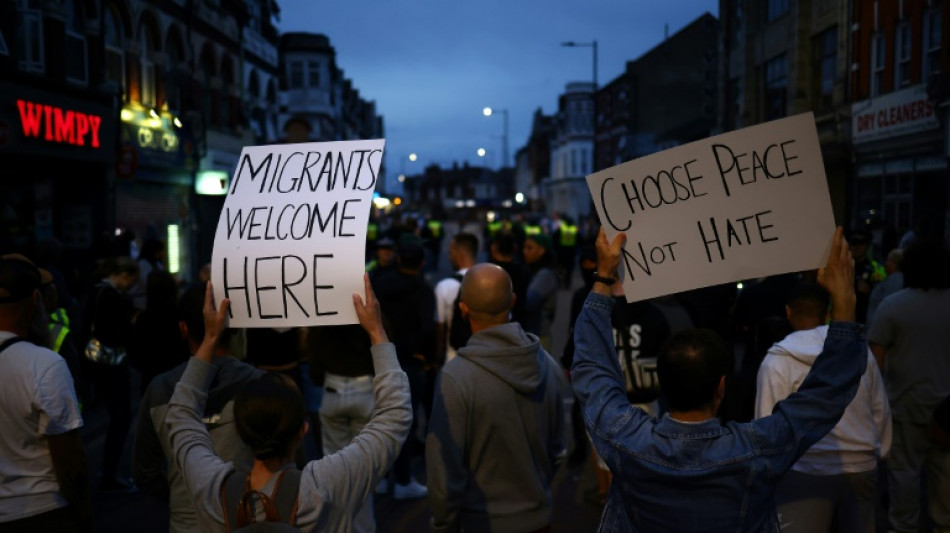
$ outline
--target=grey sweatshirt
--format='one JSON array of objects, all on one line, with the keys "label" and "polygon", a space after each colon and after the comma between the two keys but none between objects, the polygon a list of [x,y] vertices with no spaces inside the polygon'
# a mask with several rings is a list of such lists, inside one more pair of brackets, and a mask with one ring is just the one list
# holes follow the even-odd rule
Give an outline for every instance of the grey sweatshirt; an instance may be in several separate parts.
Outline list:
[{"label": "grey sweatshirt", "polygon": [[[810,448],[791,468],[796,471],[816,475],[829,475],[873,471],[876,467],[878,458],[886,456],[890,448],[892,431],[891,412],[880,372],[872,354],[868,351],[868,363],[855,396],[840,420],[828,434]],[[755,416],[759,418],[770,415],[776,403],[797,390],[824,346],[828,326],[793,332],[770,348],[758,371]]]},{"label": "grey sweatshirt", "polygon": [[[304,467],[298,494],[297,526],[305,531],[343,532],[352,530],[353,516],[391,466],[408,434],[412,418],[408,380],[398,363],[393,344],[387,343],[372,347],[375,372],[374,382],[376,409],[370,421],[342,451],[309,463]],[[197,510],[201,532],[225,532],[220,497],[221,485],[234,466],[215,455],[212,442],[200,418],[207,396],[206,391],[214,375],[214,366],[192,357],[171,399],[167,419],[173,451]]]},{"label": "grey sweatshirt", "polygon": [[426,443],[426,464],[433,531],[533,531],[550,524],[552,513],[551,481],[565,452],[564,437],[564,411],[560,366],[541,347],[537,336],[524,332],[518,323],[509,323],[478,332],[442,370],[438,379]]}]

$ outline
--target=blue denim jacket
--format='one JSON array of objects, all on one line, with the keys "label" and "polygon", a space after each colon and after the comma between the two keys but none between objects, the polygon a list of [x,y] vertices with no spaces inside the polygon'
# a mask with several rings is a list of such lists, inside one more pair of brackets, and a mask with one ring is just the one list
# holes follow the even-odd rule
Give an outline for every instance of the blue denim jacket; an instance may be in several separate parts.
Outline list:
[{"label": "blue denim jacket", "polygon": [[657,419],[628,404],[609,324],[613,299],[591,292],[575,325],[576,352],[572,370],[573,387],[582,404],[585,423],[597,450],[614,475],[599,532],[779,532],[773,497],[775,486],[785,471],[812,445],[833,428],[856,393],[859,381],[868,363],[862,326],[850,322],[832,322],[823,350],[797,392],[777,404],[772,415],[749,423],[720,424],[716,418],[691,424],[674,420],[667,415]]}]

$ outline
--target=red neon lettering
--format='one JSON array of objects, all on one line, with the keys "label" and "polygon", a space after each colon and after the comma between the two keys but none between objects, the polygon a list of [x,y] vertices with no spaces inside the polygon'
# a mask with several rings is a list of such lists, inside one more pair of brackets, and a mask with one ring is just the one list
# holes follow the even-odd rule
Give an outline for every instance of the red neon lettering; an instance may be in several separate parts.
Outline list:
[{"label": "red neon lettering", "polygon": [[102,121],[101,117],[94,115],[90,114],[88,115],[84,115],[88,120],[89,126],[91,126],[91,133],[92,133],[90,145],[95,148],[98,148],[100,144],[99,139],[99,128]]},{"label": "red neon lettering", "polygon": [[34,137],[39,136],[41,121],[41,115],[42,111],[41,107],[29,102],[22,100],[17,100],[18,110],[19,108],[21,126],[25,137]]},{"label": "red neon lettering", "polygon": [[54,108],[54,118],[53,129],[56,142],[65,142],[71,144],[75,144],[75,136],[74,123],[75,117],[73,111],[66,111],[64,116],[63,110],[59,108]]}]

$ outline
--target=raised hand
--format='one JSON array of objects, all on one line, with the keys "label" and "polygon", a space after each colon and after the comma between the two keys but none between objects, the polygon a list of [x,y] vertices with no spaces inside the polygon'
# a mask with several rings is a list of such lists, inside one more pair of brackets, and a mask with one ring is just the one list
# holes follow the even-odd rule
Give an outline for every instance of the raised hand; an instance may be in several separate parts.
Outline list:
[{"label": "raised hand", "polygon": [[622,248],[626,241],[626,233],[618,233],[612,241],[608,243],[605,232],[601,226],[595,243],[597,255],[597,273],[601,276],[619,279],[619,275],[618,271],[620,264]]},{"label": "raised hand", "polygon": [[379,304],[371,285],[368,274],[364,272],[364,289],[366,297],[366,302],[364,303],[359,293],[353,293],[353,297],[354,305],[360,324],[369,335],[373,345],[388,342],[388,337],[382,324],[382,316]]},{"label": "raised hand", "polygon": [[214,300],[212,283],[209,281],[206,285],[205,295],[203,309],[203,314],[205,329],[205,336],[199,348],[195,354],[197,358],[210,362],[213,357],[215,347],[222,334],[227,328],[227,321],[228,311],[230,303],[229,299],[223,299],[216,311],[214,307]]},{"label": "raised hand", "polygon": [[826,266],[818,270],[818,283],[830,292],[832,303],[831,319],[841,321],[854,321],[856,301],[854,286],[854,263],[848,243],[843,235],[843,228],[839,226],[835,231],[830,254]]}]

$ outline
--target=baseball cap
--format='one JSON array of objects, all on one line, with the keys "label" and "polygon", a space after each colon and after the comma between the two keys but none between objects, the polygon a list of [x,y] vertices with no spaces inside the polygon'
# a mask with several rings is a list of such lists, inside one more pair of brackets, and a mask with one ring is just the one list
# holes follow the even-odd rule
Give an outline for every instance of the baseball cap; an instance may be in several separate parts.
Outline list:
[{"label": "baseball cap", "polygon": [[32,261],[21,254],[14,253],[0,256],[0,303],[7,303],[20,301],[32,295],[35,290],[52,281],[52,275],[44,269],[36,267]]}]

